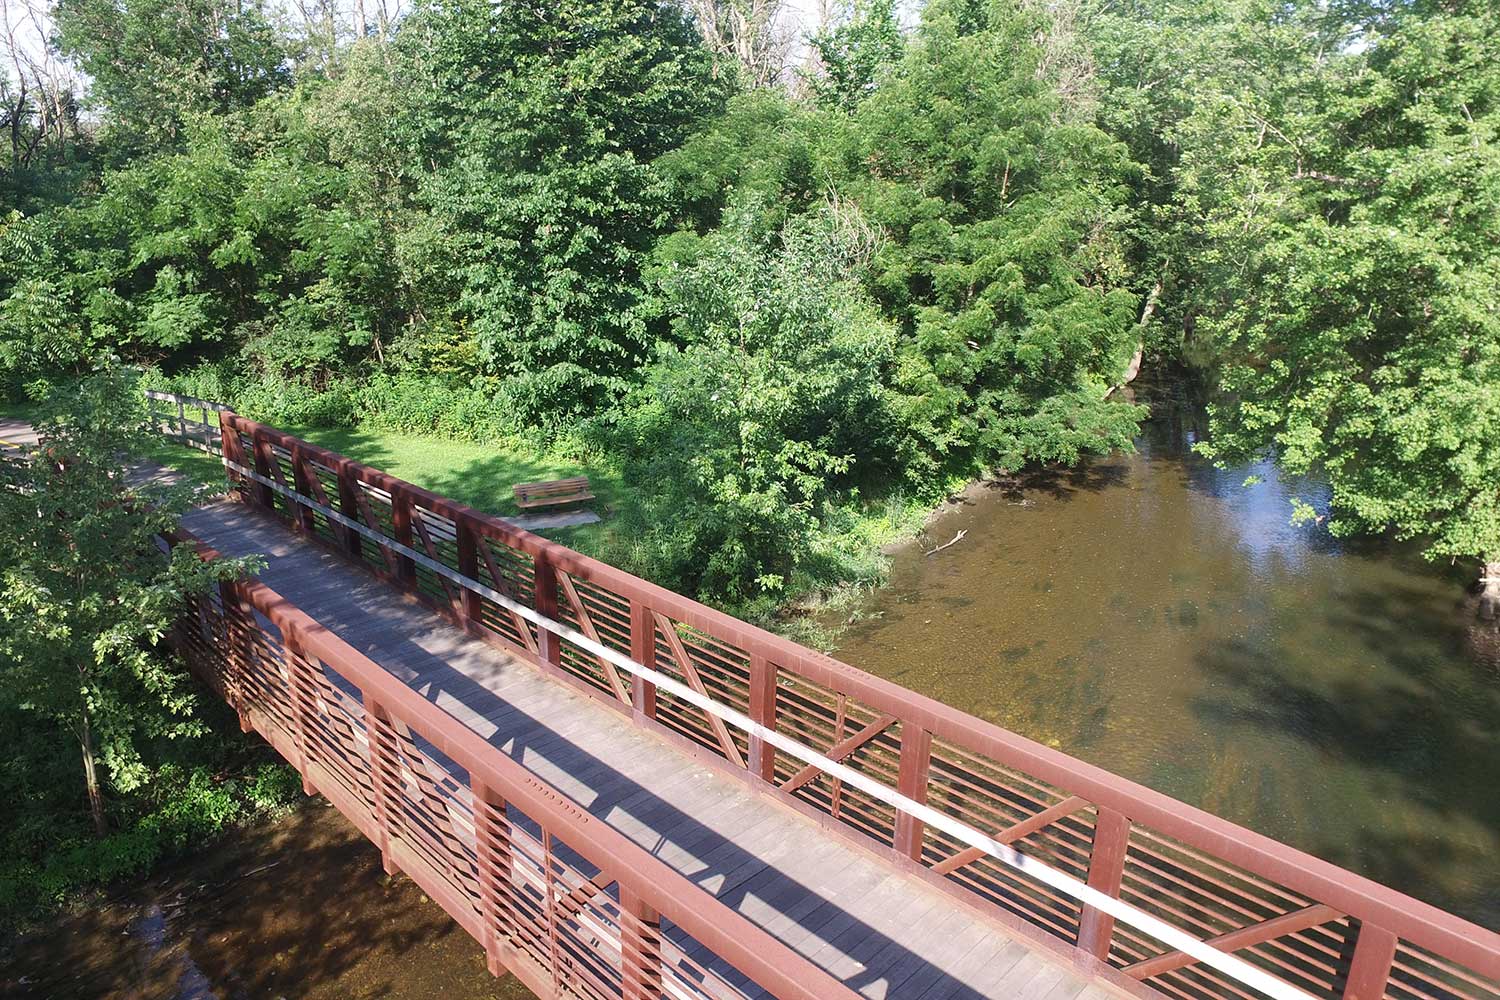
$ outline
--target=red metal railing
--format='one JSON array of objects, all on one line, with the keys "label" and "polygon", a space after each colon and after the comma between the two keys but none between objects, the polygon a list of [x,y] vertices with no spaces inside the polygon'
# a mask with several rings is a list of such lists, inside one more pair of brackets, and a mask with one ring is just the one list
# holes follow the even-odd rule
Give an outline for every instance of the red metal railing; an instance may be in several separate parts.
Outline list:
[{"label": "red metal railing", "polygon": [[284,517],[295,529],[335,546],[484,639],[499,644],[723,766],[728,767],[973,904],[994,908],[1055,935],[1170,996],[1192,999],[1254,997],[1255,991],[942,831],[725,723],[718,717],[649,683],[424,564],[435,564],[569,628],[843,764],[1226,952],[1230,952],[1314,997],[1405,1000],[1500,1000],[1500,935],[794,643],[459,504],[237,415],[223,413],[224,454],[254,504]]},{"label": "red metal railing", "polygon": [[[243,728],[257,730],[303,774],[305,790],[323,794],[381,850],[388,871],[402,870],[485,948],[493,972],[511,971],[539,996],[576,996],[588,1000],[743,996],[729,981],[741,974],[777,998],[855,1000],[855,993],[577,805],[344,642],[260,581],[249,578],[197,599],[173,634],[195,671],[238,711]],[[190,539],[209,558],[213,551]]]}]

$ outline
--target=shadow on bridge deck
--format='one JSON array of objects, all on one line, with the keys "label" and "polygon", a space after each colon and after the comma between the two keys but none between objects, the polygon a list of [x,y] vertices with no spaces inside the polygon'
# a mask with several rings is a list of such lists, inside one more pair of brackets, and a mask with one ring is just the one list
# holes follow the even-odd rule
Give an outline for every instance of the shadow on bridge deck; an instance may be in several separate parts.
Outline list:
[{"label": "shadow on bridge deck", "polygon": [[[183,526],[226,555],[261,554],[268,559],[263,581],[330,630],[602,820],[865,996],[873,998],[1001,998],[1063,1000],[1121,995],[1069,961],[1066,952],[1047,949],[859,847],[718,769],[707,766],[682,750],[517,658],[469,636],[388,585],[241,504],[226,502],[188,514]],[[757,988],[679,935],[678,945],[746,996],[759,996]]]}]

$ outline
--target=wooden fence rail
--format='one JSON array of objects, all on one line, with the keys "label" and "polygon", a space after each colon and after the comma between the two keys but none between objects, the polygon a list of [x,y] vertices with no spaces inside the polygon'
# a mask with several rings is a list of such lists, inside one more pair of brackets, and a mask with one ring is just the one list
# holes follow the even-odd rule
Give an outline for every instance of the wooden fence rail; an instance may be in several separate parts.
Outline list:
[{"label": "wooden fence rail", "polygon": [[[472,634],[499,645],[769,792],[978,907],[996,909],[1063,939],[1167,995],[1192,1000],[1228,1000],[1261,995],[1238,980],[925,822],[916,814],[737,728],[695,703],[618,669],[596,644],[805,746],[1048,867],[1237,957],[1312,997],[1351,1000],[1500,1000],[1500,935],[1199,810],[859,670],[445,498],[233,413],[221,413],[224,459],[248,500],[414,594]],[[506,604],[515,604],[586,638],[582,644],[536,624]]]},{"label": "wooden fence rail", "polygon": [[183,444],[217,455],[221,454],[221,434],[218,414],[231,411],[229,407],[219,403],[158,390],[145,390],[144,395],[151,422],[163,433]]},{"label": "wooden fence rail", "polygon": [[[720,1000],[762,993],[739,986],[745,978],[773,997],[801,1000],[856,1000],[853,991],[564,796],[256,579],[248,578],[197,599],[172,636],[192,667],[238,712],[244,729],[258,731],[303,774],[305,790],[323,794],[381,850],[387,871],[403,871],[485,948],[492,972],[511,971],[538,995],[641,1000],[666,996]],[[169,542],[194,545],[206,559],[216,554],[188,535]]]}]

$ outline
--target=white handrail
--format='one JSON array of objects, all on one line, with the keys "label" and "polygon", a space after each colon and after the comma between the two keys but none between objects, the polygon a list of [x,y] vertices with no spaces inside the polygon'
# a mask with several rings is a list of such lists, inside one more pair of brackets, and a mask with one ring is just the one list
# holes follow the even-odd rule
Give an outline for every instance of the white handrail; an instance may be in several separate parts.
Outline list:
[{"label": "white handrail", "polygon": [[974,828],[787,737],[661,673],[454,570],[397,541],[225,457],[223,466],[328,517],[467,589],[477,593],[554,634],[759,739],[918,820],[992,856],[1004,864],[1118,920],[1275,1000],[1313,1000],[1310,994],[1237,957],[1183,931],[1133,905],[1091,887],[1084,882],[1021,853]]}]

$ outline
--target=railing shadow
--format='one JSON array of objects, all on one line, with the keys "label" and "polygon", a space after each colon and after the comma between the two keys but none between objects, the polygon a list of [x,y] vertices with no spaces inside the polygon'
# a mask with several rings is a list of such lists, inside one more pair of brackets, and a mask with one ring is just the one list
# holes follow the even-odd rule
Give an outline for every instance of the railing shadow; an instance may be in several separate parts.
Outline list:
[{"label": "railing shadow", "polygon": [[[519,762],[704,889],[806,955],[822,949],[816,960],[852,988],[876,996],[906,995],[974,1000],[987,995],[873,925],[855,911],[901,912],[903,901],[890,890],[895,870],[819,831],[817,825],[758,795],[747,785],[715,772],[694,778],[706,766],[518,660],[462,633],[401,593],[317,547],[300,544],[278,522],[237,506],[185,525],[222,552],[254,547],[268,556],[262,580],[309,615]],[[912,926],[937,948],[952,954],[950,964],[969,958],[967,978],[1000,971],[975,961],[988,941],[1003,947],[1002,935],[979,937],[973,913],[951,904],[941,918]],[[689,956],[730,985],[756,996],[758,991],[730,966],[680,940]],[[795,859],[798,832],[822,849],[800,859],[811,864],[806,875],[793,877],[776,863]]]}]

